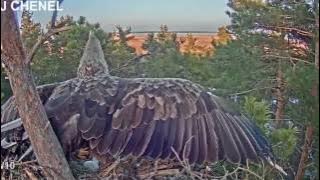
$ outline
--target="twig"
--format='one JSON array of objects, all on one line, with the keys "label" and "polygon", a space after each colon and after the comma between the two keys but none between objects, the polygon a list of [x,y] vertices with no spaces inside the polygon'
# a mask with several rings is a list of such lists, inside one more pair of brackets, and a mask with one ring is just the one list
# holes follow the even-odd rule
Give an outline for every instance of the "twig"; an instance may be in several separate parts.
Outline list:
[{"label": "twig", "polygon": [[[180,163],[180,164],[186,171],[191,177],[192,179],[196,179],[194,177],[198,178],[199,179],[204,179],[201,177],[201,173],[200,175],[197,173],[192,171],[190,164],[188,163],[188,159],[181,160],[178,154],[172,146],[171,149],[173,153],[174,153],[177,159]],[[192,140],[192,136],[191,138],[187,141],[191,141]],[[186,148],[185,146],[184,148]]]},{"label": "twig", "polygon": [[231,96],[236,96],[245,94],[249,93],[253,91],[263,90],[268,89],[272,89],[272,87],[263,87],[261,88],[256,88],[244,91],[236,93],[230,94],[228,95]]},{"label": "twig", "polygon": [[19,165],[22,166],[35,163],[39,163],[38,162],[37,160],[29,160],[31,161],[20,162],[16,162],[15,165]]},{"label": "twig", "polygon": [[28,55],[27,59],[27,63],[30,64],[40,46],[48,39],[52,36],[58,33],[70,30],[73,27],[69,26],[67,26],[59,28],[51,29],[46,33],[43,35],[39,36],[37,43],[33,46],[29,54]]},{"label": "twig", "polygon": [[104,171],[103,172],[104,175],[107,175],[113,170],[120,164],[120,159],[118,159],[115,161]]},{"label": "twig", "polygon": [[118,71],[126,67],[127,67],[132,63],[146,56],[152,55],[150,53],[146,53],[146,54],[139,55],[135,57],[128,60],[127,63],[126,63],[123,65],[115,69],[113,69],[109,72],[113,72]]}]

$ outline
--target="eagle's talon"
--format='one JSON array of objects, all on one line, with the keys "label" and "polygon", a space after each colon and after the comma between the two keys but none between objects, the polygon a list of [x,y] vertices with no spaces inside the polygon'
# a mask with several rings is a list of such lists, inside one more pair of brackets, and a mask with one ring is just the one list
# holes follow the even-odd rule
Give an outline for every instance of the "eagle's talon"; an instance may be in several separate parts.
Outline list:
[{"label": "eagle's talon", "polygon": [[77,158],[81,160],[85,160],[90,158],[90,149],[88,148],[83,148],[79,149],[76,155],[76,159]]},{"label": "eagle's talon", "polygon": [[86,156],[77,155],[76,158],[81,160],[85,160],[89,158]]}]

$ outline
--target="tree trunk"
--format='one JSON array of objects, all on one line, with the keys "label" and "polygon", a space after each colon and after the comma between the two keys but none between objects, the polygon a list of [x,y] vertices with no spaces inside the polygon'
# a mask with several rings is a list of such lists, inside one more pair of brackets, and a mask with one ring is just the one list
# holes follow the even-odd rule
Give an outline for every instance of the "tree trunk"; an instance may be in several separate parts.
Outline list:
[{"label": "tree trunk", "polygon": [[[295,180],[302,180],[304,176],[306,165],[308,158],[309,153],[312,147],[313,136],[314,132],[314,128],[310,125],[308,125],[305,134],[305,139],[302,151],[300,158],[299,166],[295,178]],[[319,1],[317,0],[318,1],[314,1],[314,6],[315,10],[314,12],[316,25],[315,28],[317,32],[316,33],[314,38],[315,42],[315,52],[314,57],[315,67],[318,71],[316,72],[319,73],[319,33],[318,35],[319,29],[319,15],[317,11],[319,7]],[[313,86],[311,90],[311,96],[318,99],[319,93],[318,95],[319,89],[319,83],[320,82],[316,81]],[[316,112],[314,112],[319,110],[319,104],[318,102],[313,110],[313,111],[314,115]]]},{"label": "tree trunk", "polygon": [[285,94],[284,96],[285,90],[285,85],[284,80],[283,73],[280,67],[279,67],[277,72],[276,79],[276,97],[277,101],[276,108],[275,116],[276,124],[277,127],[281,127],[281,125],[283,121],[284,117],[285,103]]},{"label": "tree trunk", "polygon": [[305,139],[301,154],[300,159],[298,170],[295,177],[295,180],[302,180],[304,176],[306,164],[308,160],[309,151],[310,151],[312,144],[314,129],[312,126],[307,126],[305,133]]},{"label": "tree trunk", "polygon": [[[316,28],[315,26],[316,31],[315,34],[316,32],[315,43],[315,65],[318,70],[319,70],[319,16],[318,12],[315,12],[315,16]],[[314,2],[315,4],[315,8],[318,9],[319,12],[319,2],[318,0]]]},{"label": "tree trunk", "polygon": [[[30,65],[26,62],[27,56],[21,39],[19,27],[14,13],[11,8],[7,8],[7,10],[1,12],[1,39],[2,51],[7,58],[3,63],[5,64],[12,89],[16,101],[17,107],[25,129],[30,138],[31,143],[39,164],[43,167],[47,175],[50,175],[49,179],[60,179],[73,180],[74,178],[65,157],[64,153],[47,117],[39,96],[36,90],[36,87],[31,74]],[[1,5],[3,8],[4,0],[1,0]],[[12,0],[6,2],[10,4]]]}]

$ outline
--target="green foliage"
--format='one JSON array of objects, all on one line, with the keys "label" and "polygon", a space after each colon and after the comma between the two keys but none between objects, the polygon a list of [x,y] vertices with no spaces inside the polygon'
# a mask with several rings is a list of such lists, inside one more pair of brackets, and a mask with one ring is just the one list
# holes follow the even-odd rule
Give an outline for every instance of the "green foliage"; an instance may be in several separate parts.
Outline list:
[{"label": "green foliage", "polygon": [[244,107],[245,112],[247,112],[252,119],[254,119],[258,126],[259,126],[266,134],[268,130],[267,130],[266,126],[269,121],[271,117],[271,113],[270,109],[268,105],[265,101],[256,101],[258,100],[254,97],[250,96],[251,97],[246,96],[245,98]]},{"label": "green foliage", "polygon": [[161,56],[167,54],[167,53],[172,54],[172,52],[176,53],[180,53],[178,52],[179,48],[179,44],[177,41],[177,35],[176,33],[172,33],[168,31],[168,27],[165,25],[161,25],[160,30],[160,32],[156,35],[152,33],[147,35],[149,36],[148,37],[146,41],[144,42],[143,47],[146,50],[152,55],[149,56],[153,58],[156,56]]},{"label": "green foliage", "polygon": [[[214,77],[215,87],[218,88],[218,92],[222,95],[228,95],[236,93],[240,93],[237,95],[246,95],[249,93],[252,95],[258,95],[260,94],[267,95],[268,91],[272,88],[274,69],[266,63],[261,60],[261,51],[257,50],[256,51],[250,50],[243,46],[243,41],[233,41],[228,44],[224,46],[221,46],[216,49],[215,54],[211,59],[212,64],[212,70],[217,75]],[[249,90],[246,94],[245,92]]]},{"label": "green foliage", "polygon": [[[110,73],[117,76],[122,77],[132,77],[137,76],[137,69],[136,65],[138,63],[134,60],[132,60],[136,57],[135,53],[135,50],[131,47],[128,46],[127,41],[128,40],[126,36],[130,34],[131,28],[124,30],[119,26],[117,26],[118,32],[118,33],[114,33],[113,35],[109,35],[109,36],[108,40],[104,49],[106,60],[109,66]],[[119,38],[118,42],[115,39],[117,34],[118,34]]]},{"label": "green foliage", "polygon": [[310,122],[318,126],[319,124],[319,96],[317,96],[318,92],[315,88],[319,85],[319,80],[318,71],[315,67],[301,63],[298,63],[295,69],[288,69],[286,73],[286,79],[287,79],[290,96],[292,97],[292,101],[289,105],[289,111],[291,115],[294,119],[298,119],[302,123],[306,123]]},{"label": "green foliage", "polygon": [[263,100],[258,102],[257,98],[251,96],[249,97],[245,96],[244,108],[245,112],[251,117],[269,139],[270,139],[273,146],[273,151],[276,157],[278,157],[282,162],[286,162],[290,161],[291,157],[293,154],[296,147],[298,141],[297,132],[297,128],[292,127],[284,128],[279,128],[277,129],[270,127],[271,113],[268,103]]},{"label": "green foliage", "polygon": [[202,57],[194,56],[190,54],[184,55],[179,52],[179,48],[176,41],[176,34],[168,32],[166,27],[162,25],[161,32],[155,38],[153,34],[148,35],[148,39],[144,44],[144,48],[148,50],[151,54],[144,63],[139,64],[140,73],[147,77],[157,77],[155,78],[171,77],[188,79],[203,85],[204,86],[211,88],[215,87],[215,75],[213,64],[207,57]]},{"label": "green foliage", "polygon": [[136,75],[136,62],[132,60],[135,56],[135,54],[131,52],[128,48],[126,44],[118,43],[114,43],[110,42],[112,43],[107,44],[107,46],[105,49],[106,59],[109,66],[110,73],[117,76],[122,77],[132,77]]},{"label": "green foliage", "polygon": [[214,88],[214,82],[215,72],[212,70],[213,66],[211,62],[204,58],[199,59],[199,57],[188,55],[183,55],[175,49],[171,49],[171,51],[168,50],[165,54],[160,54],[149,59],[145,62],[141,64],[142,68],[142,73],[147,77],[151,77],[162,78],[167,77],[188,79],[209,88]]},{"label": "green foliage", "polygon": [[105,46],[106,42],[106,35],[103,30],[99,28],[97,30],[95,26],[88,23],[82,24],[77,24],[76,22],[72,22],[72,29],[68,31],[61,33],[50,40],[39,49],[36,55],[33,60],[32,69],[36,83],[39,84],[43,84],[66,80],[75,77],[78,65],[79,62],[88,37],[89,31],[94,31],[98,38],[101,40],[102,46]]},{"label": "green foliage", "polygon": [[[281,93],[285,99],[285,112],[284,116],[287,120],[284,127],[276,130],[270,134],[270,138],[275,145],[275,152],[280,159],[284,160],[283,164],[289,163],[291,159],[299,159],[292,154],[299,155],[300,152],[292,153],[303,146],[303,134],[297,134],[307,126],[313,125],[318,131],[319,123],[319,104],[318,87],[319,85],[318,72],[313,65],[316,60],[314,55],[315,51],[314,42],[319,41],[318,34],[319,30],[314,21],[319,12],[319,1],[296,1],[292,0],[284,1],[266,1],[244,0],[230,0],[228,4],[231,9],[228,13],[231,18],[231,26],[229,27],[237,36],[237,38],[243,42],[242,47],[245,47],[252,52],[258,49],[262,50],[261,57],[257,60],[265,62],[264,69],[269,72],[264,78],[275,79],[276,72],[271,69],[280,70],[284,73],[285,77],[283,84],[285,90]],[[309,48],[301,49],[295,47],[295,42],[303,43]],[[299,162],[299,160],[294,164],[290,164],[292,169],[296,169]],[[270,84],[278,89],[278,85],[271,82]],[[273,94],[269,94],[275,99],[279,98]],[[306,169],[312,169],[315,162]],[[317,133],[313,139],[319,139]],[[268,97],[262,94],[262,98],[266,99]],[[319,148],[318,143],[314,147]],[[310,176],[316,176],[315,172]],[[297,137],[302,137],[299,141]],[[315,31],[316,36],[312,35]],[[253,61],[251,63],[259,63]]]},{"label": "green foliage", "polygon": [[274,144],[273,148],[274,152],[277,157],[281,157],[281,160],[285,161],[289,161],[294,152],[295,149],[297,144],[298,139],[297,138],[297,129],[293,128],[281,128],[273,130],[270,136],[272,143]]},{"label": "green foliage", "polygon": [[1,68],[1,104],[5,102],[11,95],[12,94],[10,84],[7,78],[6,79],[6,75],[3,68]]}]

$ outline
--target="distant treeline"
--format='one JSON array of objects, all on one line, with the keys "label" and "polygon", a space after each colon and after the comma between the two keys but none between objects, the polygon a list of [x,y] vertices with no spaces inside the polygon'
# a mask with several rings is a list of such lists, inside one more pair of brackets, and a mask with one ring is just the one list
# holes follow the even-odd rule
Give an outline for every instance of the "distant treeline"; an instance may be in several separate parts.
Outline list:
[{"label": "distant treeline", "polygon": [[[191,33],[192,34],[205,34],[203,35],[211,34],[215,34],[219,32],[216,31],[169,31],[170,33],[185,34]],[[133,34],[144,34],[155,33],[159,33],[162,31],[132,31]]]}]

